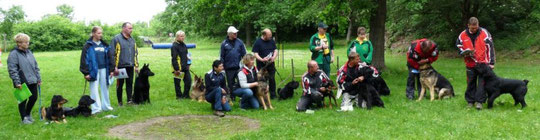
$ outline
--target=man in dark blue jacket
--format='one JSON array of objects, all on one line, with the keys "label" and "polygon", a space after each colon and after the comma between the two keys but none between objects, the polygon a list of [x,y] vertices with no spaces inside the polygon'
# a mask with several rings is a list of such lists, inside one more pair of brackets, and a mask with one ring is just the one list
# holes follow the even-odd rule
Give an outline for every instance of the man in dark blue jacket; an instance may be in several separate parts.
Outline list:
[{"label": "man in dark blue jacket", "polygon": [[[233,89],[232,85],[233,86],[236,84],[234,79],[236,75],[240,68],[240,61],[242,58],[246,53],[245,45],[244,45],[243,41],[237,38],[237,32],[240,30],[237,30],[234,26],[230,26],[227,31],[227,38],[222,42],[220,52],[220,59],[223,64],[225,71],[227,79],[227,84],[229,89]],[[230,97],[234,100],[234,96]]]}]

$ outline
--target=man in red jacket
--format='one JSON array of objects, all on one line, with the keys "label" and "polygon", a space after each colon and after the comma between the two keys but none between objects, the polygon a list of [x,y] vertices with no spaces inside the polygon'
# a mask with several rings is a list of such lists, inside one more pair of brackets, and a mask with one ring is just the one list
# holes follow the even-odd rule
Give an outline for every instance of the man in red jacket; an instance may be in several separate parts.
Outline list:
[{"label": "man in red jacket", "polygon": [[427,63],[431,64],[432,63],[438,59],[438,51],[437,46],[433,41],[423,38],[425,39],[421,39],[413,41],[410,46],[407,53],[407,63],[409,74],[407,80],[406,94],[407,98],[412,100],[414,99],[415,83],[415,79],[417,83],[417,88],[418,92],[420,91],[421,87],[421,85],[419,79],[419,70],[418,70],[420,65]]},{"label": "man in red jacket", "polygon": [[478,64],[488,64],[493,70],[495,62],[495,52],[491,35],[486,29],[479,27],[479,20],[475,17],[471,17],[468,22],[468,28],[461,32],[457,40],[456,45],[458,48],[460,53],[464,58],[467,70],[467,88],[465,92],[465,98],[468,103],[468,106],[471,107],[476,103],[476,109],[482,109],[482,105],[486,100],[487,96],[484,90],[484,80],[479,76],[482,74],[473,68]]}]

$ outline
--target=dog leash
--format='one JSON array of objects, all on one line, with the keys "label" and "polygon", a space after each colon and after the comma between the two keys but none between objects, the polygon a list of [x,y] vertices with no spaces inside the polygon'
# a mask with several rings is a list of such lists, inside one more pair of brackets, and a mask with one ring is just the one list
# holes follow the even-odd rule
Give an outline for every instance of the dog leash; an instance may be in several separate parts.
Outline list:
[{"label": "dog leash", "polygon": [[85,85],[83,91],[83,95],[85,95],[86,88],[87,86],[88,80],[85,80]]},{"label": "dog leash", "polygon": [[40,121],[43,121],[42,111],[41,106],[42,108],[42,105],[41,90],[40,85],[38,85],[38,91],[39,101],[39,105],[38,109],[39,111]]}]

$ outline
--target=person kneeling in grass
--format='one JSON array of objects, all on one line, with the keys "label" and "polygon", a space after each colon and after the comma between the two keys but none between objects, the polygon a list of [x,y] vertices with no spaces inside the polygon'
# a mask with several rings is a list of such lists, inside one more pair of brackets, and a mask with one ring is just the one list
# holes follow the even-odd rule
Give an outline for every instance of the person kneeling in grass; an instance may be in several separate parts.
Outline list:
[{"label": "person kneeling in grass", "polygon": [[225,80],[225,75],[223,69],[223,63],[219,60],[215,60],[212,65],[213,69],[206,73],[205,76],[205,82],[206,90],[205,97],[208,102],[212,104],[212,109],[216,111],[214,111],[214,115],[221,117],[224,117],[225,115],[223,111],[231,111],[231,108],[228,102],[226,97],[228,89],[227,88]]},{"label": "person kneeling in grass", "polygon": [[312,107],[313,103],[317,104],[317,108],[319,108],[323,106],[323,97],[322,92],[324,92],[329,89],[322,87],[322,85],[329,82],[330,80],[323,71],[319,69],[317,62],[313,60],[312,60],[308,62],[308,70],[302,77],[302,83],[303,93],[296,107],[297,111],[302,112],[302,111],[306,111],[308,109],[312,109],[315,107]]}]

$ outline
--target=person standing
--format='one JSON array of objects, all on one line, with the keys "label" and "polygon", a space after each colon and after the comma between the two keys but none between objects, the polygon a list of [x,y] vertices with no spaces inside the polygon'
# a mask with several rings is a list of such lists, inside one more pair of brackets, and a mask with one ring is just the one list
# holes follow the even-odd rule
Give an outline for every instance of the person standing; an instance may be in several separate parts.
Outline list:
[{"label": "person standing", "polygon": [[333,40],[327,32],[328,26],[322,22],[321,21],[318,25],[318,32],[311,37],[310,42],[309,48],[312,53],[311,58],[311,60],[315,60],[319,66],[325,73],[327,75],[331,74],[330,73],[330,64],[333,63],[334,59],[334,45]]},{"label": "person standing", "polygon": [[489,65],[490,69],[495,69],[495,52],[493,42],[491,35],[488,30],[479,26],[479,20],[475,17],[471,17],[468,22],[468,28],[461,32],[457,39],[456,44],[460,54],[464,57],[465,62],[467,71],[467,88],[465,92],[465,99],[468,103],[468,107],[472,107],[476,103],[475,107],[479,110],[482,109],[482,104],[487,100],[487,95],[484,89],[484,79],[479,75],[483,75],[478,71],[474,69],[477,64],[484,64]]},{"label": "person standing", "polygon": [[415,80],[417,89],[419,93],[421,88],[419,70],[420,65],[426,64],[431,64],[437,60],[439,54],[437,46],[432,40],[427,39],[419,39],[412,42],[408,50],[407,55],[407,59],[408,75],[406,89],[406,97],[411,100],[415,99],[414,95],[415,89]]},{"label": "person standing", "polygon": [[[229,88],[229,89],[233,89],[233,86],[236,85],[235,78],[240,68],[240,61],[242,58],[246,53],[246,49],[244,44],[242,40],[236,37],[239,30],[237,30],[234,26],[230,26],[227,31],[227,35],[226,39],[222,42],[220,49],[220,61],[224,63],[223,64],[225,71],[227,80],[227,84]],[[230,97],[234,100],[234,95]],[[232,91],[227,91],[230,92]]]},{"label": "person standing", "polygon": [[[173,46],[171,48],[172,66],[174,70],[173,72],[175,77],[174,76],[174,81],[176,96],[177,99],[185,98],[189,98],[189,93],[192,81],[189,68],[191,66],[187,63],[188,61],[188,50],[185,43],[184,44],[185,36],[185,32],[181,30],[179,30],[176,34],[175,42],[173,42]],[[184,80],[184,90],[182,93],[180,84],[182,79]]]},{"label": "person standing", "polygon": [[347,51],[347,55],[351,54],[350,53],[350,52],[354,52],[358,53],[362,61],[363,63],[364,61],[367,65],[371,65],[372,61],[373,51],[373,46],[371,42],[371,41],[368,40],[366,34],[366,28],[362,27],[359,27],[357,30],[358,37],[350,43],[348,48]]},{"label": "person standing", "polygon": [[33,54],[29,49],[29,45],[30,37],[23,33],[19,33],[14,36],[14,40],[16,43],[16,48],[11,51],[9,55],[7,60],[8,66],[8,71],[13,83],[14,88],[21,89],[23,84],[27,85],[32,95],[27,99],[19,103],[18,107],[21,119],[23,124],[30,124],[34,122],[34,120],[31,115],[31,111],[37,99],[38,86],[42,84],[40,73],[40,69],[36,60]]},{"label": "person standing", "polygon": [[[92,114],[98,113],[102,111],[106,111],[113,110],[110,104],[109,94],[108,87],[111,83],[109,83],[109,73],[114,70],[108,54],[109,50],[109,46],[106,42],[102,40],[103,32],[102,28],[95,25],[92,29],[92,35],[86,42],[83,48],[81,53],[80,66],[80,71],[83,75],[86,80],[90,82],[89,86],[90,90],[90,97],[96,102],[91,105]],[[98,91],[98,84],[101,91],[101,97]]]},{"label": "person standing", "polygon": [[261,71],[263,67],[264,68],[268,71],[269,76],[268,74],[269,80],[268,78],[269,88],[270,94],[272,99],[276,98],[275,88],[276,90],[275,75],[276,71],[275,64],[275,60],[278,55],[278,52],[277,47],[275,42],[272,38],[272,34],[271,30],[267,28],[262,31],[262,35],[261,38],[257,39],[253,46],[252,51],[253,52],[256,59],[257,69]]},{"label": "person standing", "polygon": [[123,79],[117,79],[117,85],[116,89],[118,101],[118,105],[121,106],[123,105],[122,96],[122,88],[125,82],[126,86],[127,103],[132,105],[132,93],[133,87],[134,71],[138,73],[139,70],[138,65],[138,53],[137,46],[135,42],[135,39],[131,36],[133,28],[132,24],[130,22],[126,22],[122,24],[122,32],[114,37],[111,41],[110,45],[115,47],[110,47],[111,56],[114,61],[114,72],[111,73],[111,75],[118,75],[118,69],[124,68],[129,78]]}]

